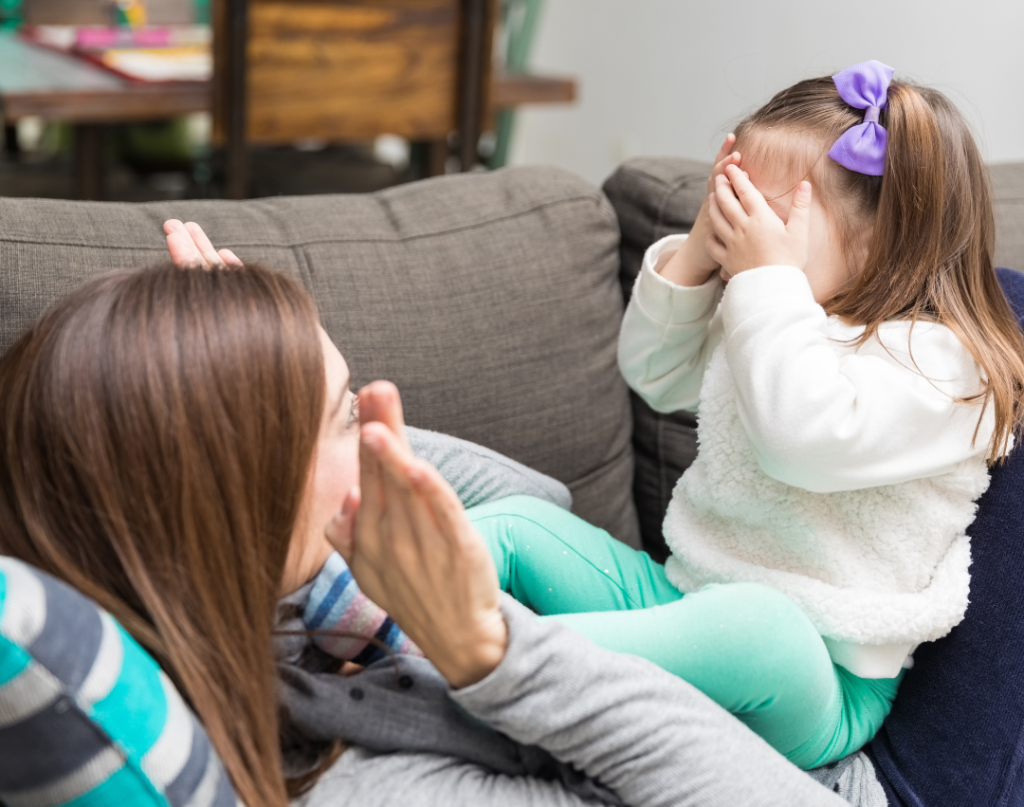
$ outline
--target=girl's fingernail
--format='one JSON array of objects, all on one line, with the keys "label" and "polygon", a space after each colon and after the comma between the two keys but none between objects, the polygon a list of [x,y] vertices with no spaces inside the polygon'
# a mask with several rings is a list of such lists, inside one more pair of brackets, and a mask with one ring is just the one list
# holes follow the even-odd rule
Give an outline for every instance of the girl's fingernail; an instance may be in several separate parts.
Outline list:
[{"label": "girl's fingernail", "polygon": [[381,441],[378,435],[376,435],[371,432],[361,431],[360,436],[362,443],[371,449],[376,450],[381,446]]}]

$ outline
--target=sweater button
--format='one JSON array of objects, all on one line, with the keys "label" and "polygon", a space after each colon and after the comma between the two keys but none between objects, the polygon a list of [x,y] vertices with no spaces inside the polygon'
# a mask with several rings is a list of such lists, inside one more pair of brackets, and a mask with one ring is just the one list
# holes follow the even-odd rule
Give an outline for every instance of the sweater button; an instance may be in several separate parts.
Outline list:
[{"label": "sweater button", "polygon": [[355,687],[350,690],[349,693],[350,698],[355,701],[360,701],[364,698],[365,694],[361,688]]},{"label": "sweater button", "polygon": [[398,686],[402,689],[410,689],[414,685],[414,681],[412,677],[408,675],[402,675],[398,680]]}]

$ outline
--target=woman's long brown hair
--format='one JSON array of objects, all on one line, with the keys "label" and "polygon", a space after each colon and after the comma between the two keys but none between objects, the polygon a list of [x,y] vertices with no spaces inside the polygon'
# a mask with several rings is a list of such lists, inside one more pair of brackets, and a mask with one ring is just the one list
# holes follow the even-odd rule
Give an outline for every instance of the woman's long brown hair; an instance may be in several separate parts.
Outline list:
[{"label": "woman's long brown hair", "polygon": [[828,313],[865,327],[861,342],[875,336],[881,323],[893,320],[936,322],[952,329],[984,372],[986,386],[976,395],[962,400],[993,406],[996,429],[990,446],[989,462],[998,460],[1024,425],[1024,338],[995,275],[993,261],[995,230],[988,174],[967,124],[953,104],[938,91],[893,80],[879,121],[889,133],[883,177],[868,176],[844,168],[825,156],[840,134],[863,120],[864,111],[849,107],[839,96],[831,76],[803,81],[781,92],[740,124],[736,131],[738,142],[761,158],[781,158],[795,165],[801,158],[785,151],[783,138],[802,138],[805,148],[804,170],[814,178],[815,191],[837,225],[836,236],[850,257],[859,254],[856,234],[868,226],[872,232],[863,263],[851,266],[853,280],[823,305]]},{"label": "woman's long brown hair", "polygon": [[164,268],[116,274],[90,282],[56,305],[0,359],[0,550],[49,572],[94,598],[152,653],[196,710],[244,803],[285,807],[287,800],[279,750],[271,632],[286,557],[311,467],[324,402],[325,378],[314,304],[300,286],[282,275],[257,268],[209,272]]}]

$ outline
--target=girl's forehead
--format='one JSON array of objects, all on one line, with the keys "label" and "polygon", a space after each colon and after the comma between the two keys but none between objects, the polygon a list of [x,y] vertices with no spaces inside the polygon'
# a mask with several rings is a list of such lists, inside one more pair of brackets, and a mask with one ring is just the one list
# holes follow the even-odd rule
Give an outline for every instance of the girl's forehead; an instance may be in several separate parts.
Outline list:
[{"label": "girl's forehead", "polygon": [[754,127],[742,133],[738,139],[735,148],[742,156],[741,166],[749,173],[756,170],[760,175],[784,182],[790,179],[793,186],[810,175],[826,156],[829,146],[819,137],[806,132],[778,127]]},{"label": "girl's forehead", "polygon": [[823,159],[827,160],[827,145],[818,138],[803,132],[774,127],[765,129],[754,128],[743,133],[737,140],[736,149],[741,155],[740,167],[747,172],[754,184],[769,202],[790,195],[802,180],[809,180],[816,185]]}]

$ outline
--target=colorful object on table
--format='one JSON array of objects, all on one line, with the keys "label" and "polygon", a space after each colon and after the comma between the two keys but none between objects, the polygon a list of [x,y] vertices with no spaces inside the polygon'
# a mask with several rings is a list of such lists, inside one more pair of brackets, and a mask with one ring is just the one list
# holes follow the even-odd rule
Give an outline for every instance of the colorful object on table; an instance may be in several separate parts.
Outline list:
[{"label": "colorful object on table", "polygon": [[114,24],[132,27],[140,27],[146,25],[146,11],[144,3],[139,0],[114,0],[113,7]]},{"label": "colorful object on table", "polygon": [[164,27],[130,29],[115,27],[104,27],[82,26],[75,31],[74,47],[86,50],[100,50],[117,47],[131,47],[158,48],[172,46],[172,29]]},{"label": "colorful object on table", "polygon": [[[365,665],[387,657],[390,653],[423,656],[416,646],[381,608],[368,599],[359,588],[345,561],[336,551],[329,558],[315,580],[303,616],[306,628],[311,631],[342,631],[356,636],[328,635],[317,635],[312,638],[320,649],[338,658]],[[379,644],[371,643],[364,637],[373,637]]]},{"label": "colorful object on table", "polygon": [[22,29],[19,36],[33,43],[83,58],[133,81],[156,82],[202,82],[211,80],[213,69],[211,28],[207,25],[159,26],[137,28],[121,28],[106,26],[33,26]]},{"label": "colorful object on table", "polygon": [[235,807],[237,800],[230,782],[201,724],[158,665],[111,616],[73,588],[11,557],[0,557],[0,801],[11,807],[116,804],[162,807],[179,807],[199,803],[217,807]]},{"label": "colorful object on table", "polygon": [[887,105],[887,93],[894,69],[876,60],[870,60],[850,67],[832,77],[840,96],[850,107],[866,110],[863,123],[853,126],[841,135],[829,151],[829,157],[850,170],[870,176],[881,176],[884,170],[887,132],[878,122],[881,109]]}]

